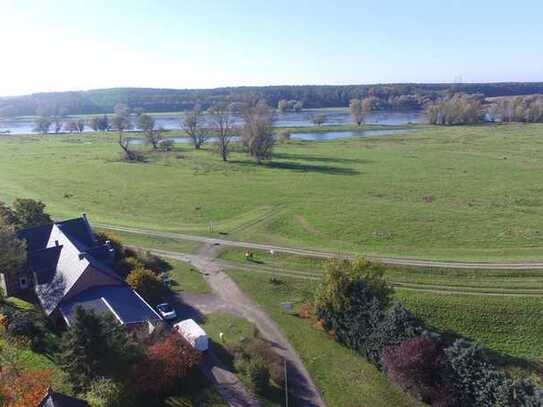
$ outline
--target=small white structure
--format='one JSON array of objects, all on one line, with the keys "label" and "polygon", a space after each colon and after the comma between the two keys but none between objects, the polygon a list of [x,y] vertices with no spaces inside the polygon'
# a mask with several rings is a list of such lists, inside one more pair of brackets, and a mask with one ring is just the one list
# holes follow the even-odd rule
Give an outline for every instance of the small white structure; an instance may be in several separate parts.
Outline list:
[{"label": "small white structure", "polygon": [[172,326],[198,351],[203,352],[208,349],[208,337],[206,333],[195,321],[191,319],[187,319],[177,323]]}]

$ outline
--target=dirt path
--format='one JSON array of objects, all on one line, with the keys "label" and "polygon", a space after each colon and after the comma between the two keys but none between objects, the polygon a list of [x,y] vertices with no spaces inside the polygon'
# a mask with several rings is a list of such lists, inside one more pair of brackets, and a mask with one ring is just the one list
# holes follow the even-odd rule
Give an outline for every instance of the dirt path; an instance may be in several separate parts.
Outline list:
[{"label": "dirt path", "polygon": [[276,324],[259,306],[246,296],[223,270],[219,263],[215,261],[216,248],[206,244],[197,255],[190,255],[158,250],[153,252],[159,255],[170,257],[189,262],[201,272],[214,294],[211,295],[179,294],[180,299],[186,304],[204,313],[208,313],[216,311],[227,312],[247,320],[257,327],[262,337],[268,341],[279,355],[286,360],[289,382],[289,387],[298,400],[298,405],[309,406],[326,406],[302,361]]},{"label": "dirt path", "polygon": [[[158,231],[154,230],[102,224],[96,224],[97,227],[113,230],[142,235],[183,240],[195,241],[212,245],[218,244],[223,246],[238,247],[260,250],[272,250],[279,252],[311,257],[326,258],[336,256],[340,254],[346,257],[354,257],[353,253],[343,253],[296,248],[251,242],[236,241],[232,240],[213,238],[202,236]],[[543,261],[531,262],[470,262],[440,261],[382,256],[368,256],[368,259],[392,265],[440,268],[468,269],[509,270],[518,270],[543,269]]]},{"label": "dirt path", "polygon": [[[524,288],[512,289],[493,287],[475,287],[453,286],[430,284],[421,284],[404,282],[388,281],[394,287],[400,289],[441,294],[446,294],[486,296],[519,297],[543,297],[543,289],[528,289]],[[249,264],[245,264],[217,259],[213,261],[223,269],[253,272],[275,276],[317,281],[321,279],[321,274],[312,272],[302,271],[280,268],[275,269],[269,266],[265,266]],[[168,257],[188,262],[194,257],[193,255],[156,249],[149,249],[153,254],[164,257]]]}]

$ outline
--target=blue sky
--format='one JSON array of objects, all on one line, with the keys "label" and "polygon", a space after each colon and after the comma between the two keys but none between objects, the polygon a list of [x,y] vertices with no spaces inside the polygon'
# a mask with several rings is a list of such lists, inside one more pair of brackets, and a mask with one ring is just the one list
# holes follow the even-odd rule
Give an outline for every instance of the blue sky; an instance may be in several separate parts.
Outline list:
[{"label": "blue sky", "polygon": [[0,96],[43,91],[73,90],[123,86],[189,88],[247,85],[385,83],[390,82],[442,82],[543,81],[543,1],[464,0],[298,1],[186,0],[125,1],[33,0],[0,0],[0,25],[1,45]]}]

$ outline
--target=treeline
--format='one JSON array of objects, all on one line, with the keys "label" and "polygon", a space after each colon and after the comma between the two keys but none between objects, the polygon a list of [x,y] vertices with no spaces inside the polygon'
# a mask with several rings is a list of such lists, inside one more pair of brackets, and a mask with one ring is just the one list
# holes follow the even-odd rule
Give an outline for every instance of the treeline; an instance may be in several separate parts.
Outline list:
[{"label": "treeline", "polygon": [[299,101],[304,108],[345,107],[349,105],[350,100],[371,97],[376,98],[378,109],[385,110],[404,110],[419,109],[429,102],[454,93],[480,94],[486,97],[511,96],[543,93],[543,83],[439,84],[334,85],[280,86],[258,87],[236,87],[209,89],[163,89],[141,88],[118,88],[71,92],[39,93],[30,95],[0,98],[0,115],[16,116],[23,115],[51,115],[56,112],[68,115],[110,113],[118,102],[125,104],[131,109],[149,112],[166,112],[190,110],[196,101],[205,109],[215,103],[242,101],[248,97],[258,96],[271,106],[277,106],[280,100]]},{"label": "treeline", "polygon": [[480,95],[466,95],[459,94],[443,98],[426,106],[426,111],[429,123],[439,125],[451,125],[472,124],[484,122],[514,122],[537,123],[543,122],[543,95],[518,96],[513,98],[503,98],[495,102],[488,105],[483,105],[483,97]]}]

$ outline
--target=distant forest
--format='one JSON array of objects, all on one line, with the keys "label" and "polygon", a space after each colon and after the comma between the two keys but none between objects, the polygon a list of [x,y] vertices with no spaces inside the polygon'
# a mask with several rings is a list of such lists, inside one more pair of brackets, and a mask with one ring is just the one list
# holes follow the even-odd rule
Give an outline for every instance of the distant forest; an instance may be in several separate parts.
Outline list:
[{"label": "distant forest", "polygon": [[255,96],[265,99],[268,104],[275,107],[281,99],[301,101],[305,108],[348,107],[350,99],[357,98],[374,97],[377,102],[375,107],[379,110],[413,110],[423,108],[426,103],[442,97],[457,93],[479,94],[485,97],[510,96],[543,93],[543,82],[531,83],[412,84],[356,85],[335,86],[331,85],[248,87],[233,87],[210,89],[164,89],[142,88],[119,88],[68,92],[40,93],[24,96],[0,97],[0,115],[5,116],[36,115],[61,113],[66,115],[108,113],[112,112],[115,105],[124,102],[130,109],[148,112],[174,112],[192,109],[196,102],[205,109],[215,102],[222,101],[236,102]]}]

